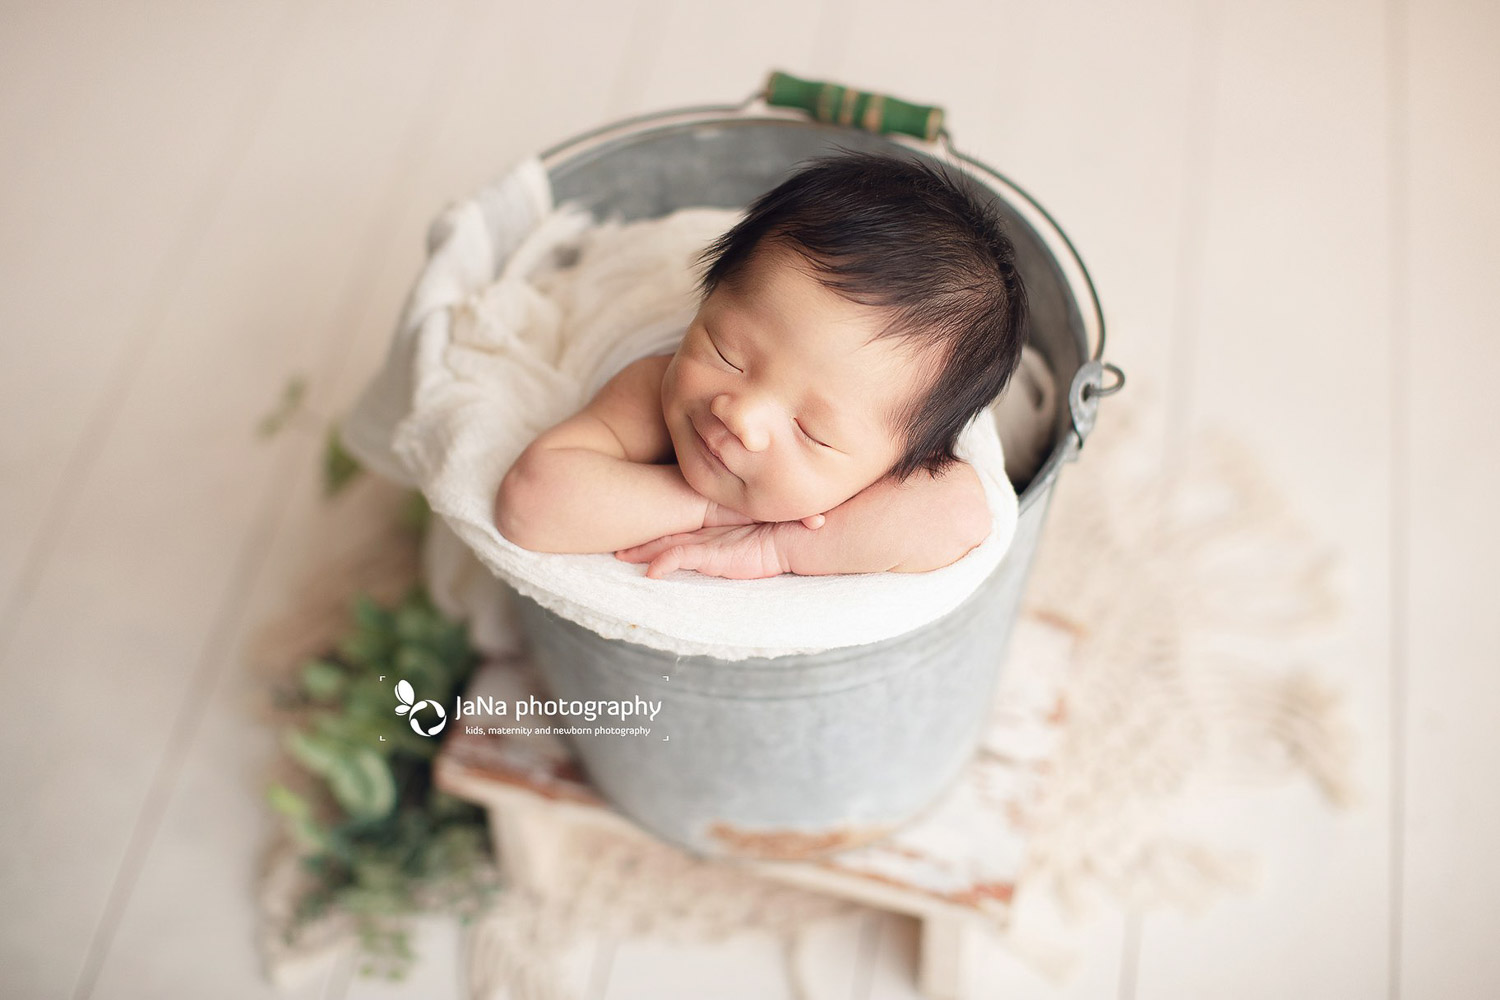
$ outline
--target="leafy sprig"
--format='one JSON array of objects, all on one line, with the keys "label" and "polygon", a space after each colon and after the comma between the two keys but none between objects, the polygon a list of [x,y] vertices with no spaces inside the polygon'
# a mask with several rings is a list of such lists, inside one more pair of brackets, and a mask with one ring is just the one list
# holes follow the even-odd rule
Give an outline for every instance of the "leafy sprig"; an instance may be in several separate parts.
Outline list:
[{"label": "leafy sprig", "polygon": [[305,795],[277,783],[266,794],[302,852],[302,865],[313,877],[286,932],[289,944],[307,924],[337,910],[353,919],[366,960],[361,971],[400,979],[415,959],[409,944],[409,918],[423,912],[449,912],[467,920],[488,902],[498,887],[482,810],[437,789],[431,781],[431,762],[441,742],[418,734],[395,712],[397,680],[405,681],[426,697],[449,703],[462,689],[477,661],[463,625],[446,620],[417,586],[397,606],[383,607],[364,595],[355,600],[350,629],[331,649],[301,665],[295,688],[280,699],[299,709],[299,723],[284,734],[284,747],[309,775],[312,792]]}]

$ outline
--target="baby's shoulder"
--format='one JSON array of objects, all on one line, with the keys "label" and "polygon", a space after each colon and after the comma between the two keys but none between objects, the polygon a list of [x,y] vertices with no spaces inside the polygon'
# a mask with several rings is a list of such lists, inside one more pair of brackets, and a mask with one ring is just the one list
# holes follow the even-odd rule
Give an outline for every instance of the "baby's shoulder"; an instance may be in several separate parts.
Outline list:
[{"label": "baby's shoulder", "polygon": [[602,387],[584,411],[604,423],[620,443],[628,460],[655,464],[670,461],[675,457],[670,437],[661,408],[661,384],[672,355],[643,357],[625,366]]},{"label": "baby's shoulder", "polygon": [[636,399],[652,398],[658,401],[662,382],[667,368],[672,359],[672,354],[643,357],[629,363],[607,381],[595,396],[595,400],[607,395],[621,396]]},{"label": "baby's shoulder", "polygon": [[640,358],[625,367],[630,368],[638,368],[650,382],[655,382],[658,386],[673,358],[674,353],[668,353]]}]

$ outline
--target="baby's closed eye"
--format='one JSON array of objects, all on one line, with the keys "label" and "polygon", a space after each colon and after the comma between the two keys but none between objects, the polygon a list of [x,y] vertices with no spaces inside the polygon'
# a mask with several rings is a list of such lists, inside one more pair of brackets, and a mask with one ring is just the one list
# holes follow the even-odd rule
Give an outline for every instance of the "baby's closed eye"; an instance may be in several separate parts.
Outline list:
[{"label": "baby's closed eye", "polygon": [[807,431],[800,421],[794,420],[793,422],[801,436],[813,444],[823,448],[827,448],[831,446],[816,438]]}]

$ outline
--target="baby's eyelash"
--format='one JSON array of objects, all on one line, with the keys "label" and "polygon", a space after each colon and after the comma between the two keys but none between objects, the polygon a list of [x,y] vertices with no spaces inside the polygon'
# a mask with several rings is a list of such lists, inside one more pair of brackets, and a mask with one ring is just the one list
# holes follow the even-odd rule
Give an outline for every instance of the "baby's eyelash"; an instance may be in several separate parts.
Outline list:
[{"label": "baby's eyelash", "polygon": [[716,353],[724,363],[735,369],[737,372],[742,371],[725,357],[712,338],[709,338],[711,346],[713,347]]},{"label": "baby's eyelash", "polygon": [[828,447],[828,446],[809,435],[798,421],[794,421],[794,424],[800,433],[810,441],[822,447]]}]

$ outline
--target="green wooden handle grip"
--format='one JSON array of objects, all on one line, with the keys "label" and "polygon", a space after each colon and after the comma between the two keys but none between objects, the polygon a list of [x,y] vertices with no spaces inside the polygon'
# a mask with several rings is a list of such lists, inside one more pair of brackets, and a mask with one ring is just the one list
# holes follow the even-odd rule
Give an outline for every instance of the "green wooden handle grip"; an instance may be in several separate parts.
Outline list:
[{"label": "green wooden handle grip", "polygon": [[941,107],[917,105],[884,95],[868,93],[832,83],[803,80],[776,70],[769,76],[763,96],[769,105],[801,109],[818,121],[852,127],[875,133],[901,133],[931,142],[936,139],[942,127],[944,113]]}]

